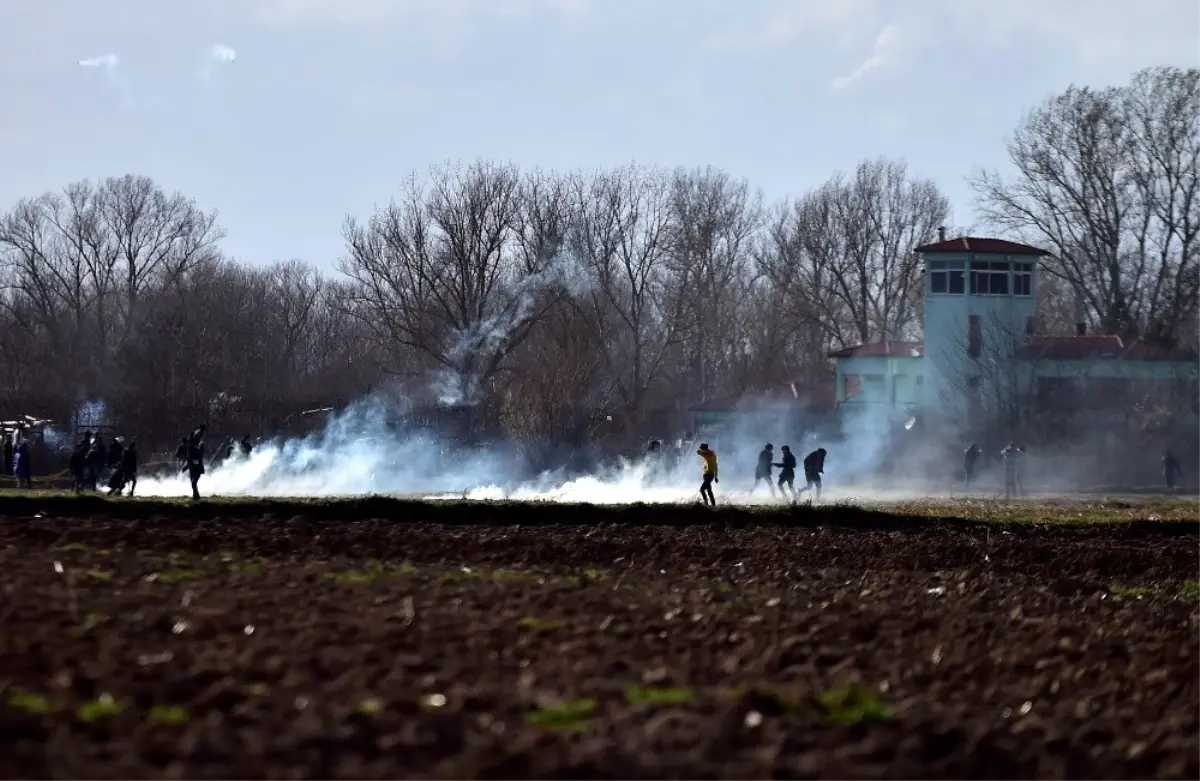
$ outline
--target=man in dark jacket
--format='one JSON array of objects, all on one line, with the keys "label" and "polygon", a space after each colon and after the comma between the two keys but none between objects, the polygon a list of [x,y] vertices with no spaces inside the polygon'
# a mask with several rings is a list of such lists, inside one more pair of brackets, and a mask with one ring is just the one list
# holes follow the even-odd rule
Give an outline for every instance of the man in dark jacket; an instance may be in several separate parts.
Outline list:
[{"label": "man in dark jacket", "polygon": [[775,489],[773,484],[771,471],[773,466],[773,445],[768,442],[759,454],[756,467],[754,484],[751,493],[757,490],[760,481],[765,482],[769,489],[773,499],[775,496]]},{"label": "man in dark jacket", "polygon": [[782,461],[773,465],[781,469],[778,480],[778,485],[781,496],[786,496],[790,494],[793,500],[797,497],[797,493],[794,484],[797,460],[787,444],[781,447]]},{"label": "man in dark jacket", "polygon": [[193,499],[197,500],[201,498],[198,488],[198,481],[205,471],[204,463],[205,457],[205,445],[203,437],[208,425],[203,424],[193,431],[188,442],[187,455],[187,470],[192,489]]},{"label": "man in dark jacket", "polygon": [[136,440],[131,440],[124,450],[122,465],[123,478],[129,487],[129,497],[133,496],[136,488],[138,468],[138,454],[136,444]]},{"label": "man in dark jacket", "polygon": [[107,465],[107,447],[98,433],[93,439],[87,458],[87,487],[94,492]]},{"label": "man in dark jacket", "polygon": [[800,489],[799,493],[810,490],[813,492],[813,501],[819,501],[820,497],[824,464],[826,453],[825,448],[819,448],[806,456],[803,462],[806,482],[806,486]]}]

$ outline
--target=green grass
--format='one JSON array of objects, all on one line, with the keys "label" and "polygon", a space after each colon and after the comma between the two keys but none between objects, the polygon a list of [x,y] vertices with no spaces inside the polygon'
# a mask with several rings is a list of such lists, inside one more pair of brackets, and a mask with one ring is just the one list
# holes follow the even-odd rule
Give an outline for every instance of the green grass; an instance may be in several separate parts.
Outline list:
[{"label": "green grass", "polygon": [[625,687],[625,698],[629,703],[683,704],[690,702],[694,699],[694,693],[686,687],[650,687],[635,684]]},{"label": "green grass", "polygon": [[35,715],[48,715],[57,712],[58,708],[51,700],[42,695],[24,691],[16,691],[9,695],[6,702],[8,707],[12,709]]},{"label": "green grass", "polygon": [[118,716],[124,712],[124,706],[107,694],[101,694],[97,699],[80,705],[76,712],[77,719],[86,723],[93,723]]},{"label": "green grass", "polygon": [[356,709],[358,713],[368,716],[372,716],[379,715],[384,710],[384,704],[379,698],[364,698],[358,705]]},{"label": "green grass", "polygon": [[829,504],[813,507],[806,505],[719,506],[714,513],[689,504],[604,506],[511,502],[426,502],[414,497],[379,496],[271,499],[252,497],[213,497],[197,502],[184,498],[111,497],[50,490],[15,491],[0,491],[6,513],[22,516],[76,517],[100,513],[116,518],[138,519],[160,515],[211,520],[216,513],[227,518],[260,518],[268,513],[278,518],[300,517],[312,522],[378,522],[382,518],[410,518],[421,522],[478,523],[486,516],[489,523],[530,525],[607,522],[615,523],[684,525],[722,523],[800,524],[843,523],[878,527],[931,520],[1018,524],[1063,524],[1183,522],[1200,525],[1200,507],[1195,496],[1131,495],[1092,495],[1064,498],[1003,500],[994,498],[934,499],[889,503],[868,503],[861,506]]},{"label": "green grass", "polygon": [[1155,589],[1148,587],[1129,587],[1118,584],[1112,584],[1108,591],[1115,596],[1131,598],[1144,598],[1152,596],[1156,593]]},{"label": "green grass", "polygon": [[815,698],[822,720],[835,724],[851,726],[858,725],[873,725],[887,723],[895,720],[896,712],[884,702],[877,691],[858,684],[851,685],[821,693]]},{"label": "green grass", "polygon": [[407,561],[397,565],[388,564],[377,560],[371,560],[364,569],[336,572],[323,574],[324,578],[343,584],[352,585],[360,585],[373,583],[382,579],[398,577],[412,574],[418,571],[416,567]]},{"label": "green grass", "polygon": [[595,699],[586,698],[572,701],[561,706],[541,708],[526,714],[526,721],[531,725],[555,729],[575,729],[586,725],[594,718],[598,710],[598,705]]},{"label": "green grass", "polygon": [[147,716],[148,722],[155,725],[174,726],[185,724],[189,721],[189,716],[188,712],[185,708],[178,706],[154,706],[150,710]]},{"label": "green grass", "polygon": [[1200,602],[1200,581],[1194,580],[1187,580],[1180,584],[1177,591],[1177,595],[1180,600],[1194,602]]},{"label": "green grass", "polygon": [[192,568],[178,568],[176,569],[167,570],[157,573],[155,581],[166,584],[173,584],[202,579],[206,577],[208,573],[200,569]]}]

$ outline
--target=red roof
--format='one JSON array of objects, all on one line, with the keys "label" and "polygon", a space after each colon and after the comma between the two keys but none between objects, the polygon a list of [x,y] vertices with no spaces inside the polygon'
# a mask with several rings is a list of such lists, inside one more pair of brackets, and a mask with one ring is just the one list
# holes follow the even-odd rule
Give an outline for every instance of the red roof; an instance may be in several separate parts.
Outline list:
[{"label": "red roof", "polygon": [[817,386],[803,386],[793,383],[759,392],[750,391],[705,401],[689,407],[689,411],[750,411],[789,408],[813,410],[832,410],[836,408],[836,387],[833,382],[827,382]]},{"label": "red roof", "polygon": [[1149,342],[1138,340],[1127,344],[1117,335],[1090,334],[1079,336],[1033,336],[1028,344],[1018,349],[1016,357],[1034,360],[1114,360],[1183,361],[1196,360],[1193,353],[1168,348]]},{"label": "red roof", "polygon": [[1047,251],[1028,245],[1000,239],[972,237],[960,237],[948,240],[917,247],[915,252],[926,254],[951,253],[961,253],[1018,255],[1028,255],[1045,256],[1051,254]]},{"label": "red roof", "polygon": [[902,358],[921,357],[923,353],[923,342],[895,341],[885,341],[859,345],[831,352],[828,357],[835,358],[868,357],[883,357]]}]

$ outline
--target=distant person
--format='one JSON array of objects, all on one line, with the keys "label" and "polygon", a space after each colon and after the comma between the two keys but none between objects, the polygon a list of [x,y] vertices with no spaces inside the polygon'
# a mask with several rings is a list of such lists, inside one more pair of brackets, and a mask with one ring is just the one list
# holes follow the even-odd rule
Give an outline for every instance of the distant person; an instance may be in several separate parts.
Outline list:
[{"label": "distant person", "polygon": [[241,440],[239,444],[243,458],[249,458],[252,452],[253,448],[249,435],[247,433]]},{"label": "distant person", "polygon": [[772,482],[773,452],[773,445],[768,442],[759,454],[756,467],[754,484],[751,493],[756,491],[760,482],[765,482],[773,498],[775,497],[775,489]]},{"label": "distant person", "polygon": [[[133,497],[136,488],[138,471],[138,454],[136,444],[136,440],[130,440],[129,444],[124,450],[122,466],[122,470],[124,482],[129,486],[129,496]],[[119,496],[122,491],[117,491]]]},{"label": "distant person", "polygon": [[69,468],[72,474],[75,492],[82,491],[86,485],[87,459],[91,444],[91,431],[85,431],[83,437],[74,447],[69,462]]},{"label": "distant person", "polygon": [[964,453],[964,489],[969,490],[976,476],[979,459],[982,454],[981,448],[976,443],[971,443]]},{"label": "distant person", "polygon": [[819,448],[806,456],[803,462],[806,484],[798,493],[811,490],[813,494],[813,502],[820,501],[824,464],[827,451],[823,448]]},{"label": "distant person", "polygon": [[186,436],[181,438],[180,443],[175,454],[175,458],[180,472],[187,472],[188,461],[189,438]]},{"label": "distant person", "polygon": [[782,461],[773,465],[781,469],[778,480],[778,485],[781,497],[790,495],[793,500],[798,496],[794,484],[797,461],[788,444],[781,447]]},{"label": "distant person", "polygon": [[1000,453],[1004,460],[1005,479],[1004,492],[1005,498],[1013,498],[1022,495],[1021,476],[1021,466],[1020,462],[1024,451],[1014,442],[1010,442]]},{"label": "distant person", "polygon": [[5,475],[14,473],[15,455],[13,440],[11,436],[5,435],[3,438],[3,459],[2,470]]},{"label": "distant person", "polygon": [[96,491],[98,484],[107,464],[107,448],[100,435],[96,434],[93,439],[87,455],[86,472],[86,484],[89,490]]},{"label": "distant person", "polygon": [[1170,450],[1167,450],[1163,457],[1164,477],[1168,493],[1174,493],[1176,490],[1176,478],[1184,476],[1178,460]]},{"label": "distant person", "polygon": [[108,451],[107,465],[109,470],[109,477],[107,483],[108,495],[119,495],[124,487],[124,474],[123,469],[125,449],[123,443],[123,437],[115,437]]},{"label": "distant person", "polygon": [[187,455],[187,470],[192,490],[193,500],[197,500],[201,498],[198,488],[198,483],[205,470],[204,464],[205,456],[205,445],[203,437],[208,425],[204,424],[193,431],[188,442]]},{"label": "distant person", "polygon": [[30,444],[27,438],[22,438],[15,448],[14,465],[14,472],[17,478],[18,487],[28,488],[32,488],[32,467],[30,449]]},{"label": "distant person", "polygon": [[696,453],[702,458],[702,484],[700,490],[701,498],[707,506],[716,506],[715,497],[712,487],[712,483],[719,483],[717,454],[705,443],[701,443]]}]

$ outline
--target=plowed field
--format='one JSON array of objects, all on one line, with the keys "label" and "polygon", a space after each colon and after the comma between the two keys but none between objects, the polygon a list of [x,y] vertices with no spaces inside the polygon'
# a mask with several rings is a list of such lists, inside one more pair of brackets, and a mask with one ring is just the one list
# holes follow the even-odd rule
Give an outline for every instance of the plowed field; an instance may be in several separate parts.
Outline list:
[{"label": "plowed field", "polygon": [[1054,525],[957,524],[913,519],[857,524],[849,511],[797,522],[786,514],[690,513],[688,525],[617,524],[600,508],[529,509],[466,507],[456,523],[423,521],[419,505],[398,505],[390,520],[338,521],[283,504],[276,513],[249,517],[214,502],[138,514],[126,508],[87,518],[70,517],[71,503],[57,500],[36,514],[30,502],[0,504],[0,556],[5,592],[0,617],[0,776],[25,778],[826,777],[989,777],[1196,778],[1200,773],[1200,624],[1197,523]]}]

